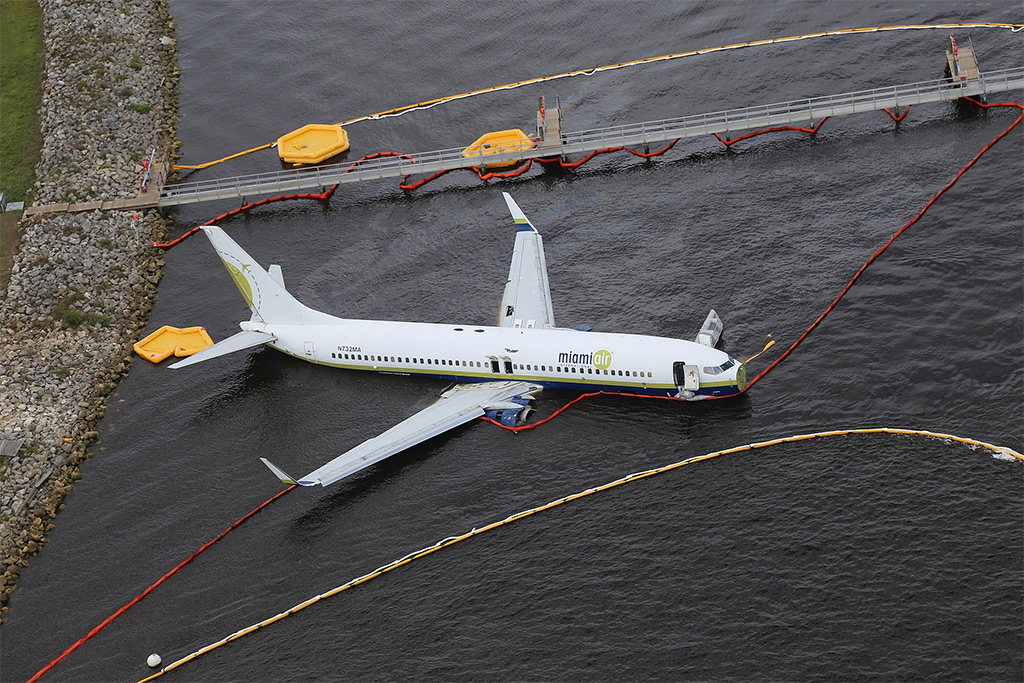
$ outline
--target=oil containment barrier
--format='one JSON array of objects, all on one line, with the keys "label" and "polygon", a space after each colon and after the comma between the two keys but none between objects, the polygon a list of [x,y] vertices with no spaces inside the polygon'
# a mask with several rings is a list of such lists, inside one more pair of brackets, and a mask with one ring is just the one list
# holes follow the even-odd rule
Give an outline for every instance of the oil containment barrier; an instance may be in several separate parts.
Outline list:
[{"label": "oil containment barrier", "polygon": [[27,683],[33,683],[38,680],[51,669],[119,617],[185,566],[193,561],[197,556],[238,527],[254,515],[288,492],[295,488],[294,485],[281,491],[236,521],[215,538],[209,541],[163,576],[101,623],[35,674]]},{"label": "oil containment barrier", "polygon": [[302,602],[283,612],[239,630],[172,663],[140,681],[144,683],[155,679],[215,649],[292,615],[320,601],[355,587],[449,546],[578,499],[628,483],[668,472],[684,466],[726,455],[806,440],[843,436],[880,434],[931,438],[950,444],[962,444],[974,449],[985,449],[1001,460],[1024,462],[1024,455],[1012,449],[958,436],[928,431],[899,428],[855,428],[803,434],[747,444],[686,459],[659,467],[630,474],[614,481],[554,500],[544,505],[513,514],[503,519],[455,536],[446,537],[429,546],[410,553],[370,572]]},{"label": "oil containment barrier", "polygon": [[[449,102],[489,93],[515,89],[531,85],[577,76],[589,76],[603,72],[731,50],[792,42],[818,38],[855,35],[882,32],[919,30],[946,30],[972,28],[1008,29],[1015,33],[1024,30],[1024,24],[990,22],[952,23],[901,25],[830,30],[800,35],[751,41],[639,59],[615,64],[576,70],[542,77],[536,77],[515,82],[437,98],[409,105],[401,106],[372,114],[351,118],[334,125],[346,126],[363,121],[394,117],[413,111],[431,108]],[[273,147],[275,143],[272,142],[205,163],[190,165],[173,165],[174,170],[193,169],[202,169],[258,151]]]}]

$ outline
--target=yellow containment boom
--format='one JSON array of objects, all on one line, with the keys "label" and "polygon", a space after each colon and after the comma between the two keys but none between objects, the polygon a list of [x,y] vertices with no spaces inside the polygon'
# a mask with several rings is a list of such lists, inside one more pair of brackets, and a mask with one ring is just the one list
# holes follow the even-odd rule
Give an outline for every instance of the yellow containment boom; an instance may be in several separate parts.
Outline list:
[{"label": "yellow containment boom", "polygon": [[[481,159],[488,155],[534,148],[536,144],[521,129],[511,129],[484,134],[462,152],[462,156],[466,158],[476,158]],[[507,161],[483,164],[485,168],[501,168],[515,166],[523,162],[521,160]]]},{"label": "yellow containment boom", "polygon": [[204,349],[213,346],[213,342],[204,327],[177,328],[170,326],[163,326],[133,345],[135,352],[142,357],[154,363],[159,363],[173,354],[178,357],[190,356]]},{"label": "yellow containment boom", "polygon": [[347,132],[340,126],[323,124],[309,124],[282,136],[277,141],[278,153],[283,162],[297,164],[312,164],[319,163],[333,156],[343,153],[349,149],[349,141]]}]

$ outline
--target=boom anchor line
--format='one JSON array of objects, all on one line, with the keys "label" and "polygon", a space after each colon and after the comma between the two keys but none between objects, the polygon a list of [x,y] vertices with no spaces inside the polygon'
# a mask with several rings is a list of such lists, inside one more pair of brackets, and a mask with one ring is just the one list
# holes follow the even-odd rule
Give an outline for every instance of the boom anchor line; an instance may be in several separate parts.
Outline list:
[{"label": "boom anchor line", "polygon": [[993,458],[1024,461],[1024,455],[1010,448],[952,435],[920,430],[885,427],[844,429],[804,434],[752,443],[689,458],[652,469],[633,473],[611,482],[556,499],[546,504],[513,514],[503,519],[458,535],[448,536],[427,547],[407,554],[372,571],[325,592],[314,596],[278,614],[241,629],[174,662],[138,682],[147,683],[215,649],[297,613],[312,605],[400,568],[410,563],[461,542],[579,499],[633,482],[666,473],[682,467],[726,455],[762,449],[767,447],[820,438],[878,434],[924,437],[939,440],[945,443],[958,443],[974,448],[983,448],[993,452]]},{"label": "boom anchor line", "polygon": [[[690,464],[727,454],[815,438],[861,434],[895,434],[909,436],[923,436],[992,450],[995,458],[1024,461],[1024,455],[1010,448],[948,434],[897,428],[859,428],[798,435],[728,449],[691,458],[654,469],[630,474],[616,481],[561,498],[542,506],[511,515],[503,520],[480,527],[474,526],[470,532],[457,536],[449,536],[426,548],[412,552],[365,575],[298,605],[272,618],[236,632],[230,636],[174,662],[141,682],[152,680],[220,646],[297,612],[309,605],[372,579],[447,546],[565,503],[636,480],[656,475]],[[293,484],[266,501],[234,523],[217,537],[210,541],[109,617],[34,675],[28,683],[34,683],[100,631],[188,564],[206,549],[224,537],[258,512],[295,488]]]},{"label": "boom anchor line", "polygon": [[[144,681],[151,680],[207,652],[268,624],[288,616],[313,603],[364,582],[441,548],[563,503],[640,478],[651,476],[688,464],[730,453],[781,443],[820,437],[868,433],[883,433],[930,437],[982,447],[996,452],[996,457],[1024,461],[1024,456],[1015,450],[951,435],[917,430],[884,428],[869,428],[833,431],[791,437],[719,451],[644,472],[631,474],[616,482],[593,488],[534,509],[513,515],[500,522],[477,528],[464,535],[444,539],[434,546],[410,554],[373,572],[316,597],[270,619],[235,633],[219,642],[198,651],[165,667]],[[919,220],[933,203],[959,180],[981,157],[1024,119],[1024,106],[1016,102],[984,103],[968,98],[981,108],[1012,107],[1022,111],[1011,124],[984,147],[941,189],[927,202],[923,208],[862,266],[835,300],[801,336],[782,355],[748,383],[744,393],[788,357],[837,304],[871,263],[881,254],[907,229]],[[218,537],[209,542],[134,599],[120,609],[33,676],[30,683],[35,681],[119,616],[190,562],[204,550],[233,530],[254,514],[295,487],[291,485],[233,524]],[[534,428],[549,421],[578,401],[602,392],[581,395],[541,422],[523,427]],[[762,354],[775,343],[772,339],[761,351]],[[521,428],[511,428],[492,421],[503,428],[517,431]]]}]

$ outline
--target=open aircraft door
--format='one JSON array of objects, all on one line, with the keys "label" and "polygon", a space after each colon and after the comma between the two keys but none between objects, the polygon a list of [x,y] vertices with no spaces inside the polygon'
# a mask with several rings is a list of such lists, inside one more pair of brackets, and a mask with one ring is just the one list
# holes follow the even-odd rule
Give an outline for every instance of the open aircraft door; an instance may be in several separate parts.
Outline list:
[{"label": "open aircraft door", "polygon": [[678,361],[673,364],[673,373],[675,385],[680,392],[686,391],[695,392],[700,388],[699,372],[697,365],[689,365],[682,361]]}]

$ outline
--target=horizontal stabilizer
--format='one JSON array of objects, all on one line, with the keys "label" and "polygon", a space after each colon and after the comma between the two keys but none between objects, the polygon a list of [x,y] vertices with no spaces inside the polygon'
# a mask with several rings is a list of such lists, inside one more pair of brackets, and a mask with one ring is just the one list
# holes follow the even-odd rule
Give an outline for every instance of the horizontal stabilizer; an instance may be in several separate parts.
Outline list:
[{"label": "horizontal stabilizer", "polygon": [[234,352],[268,343],[277,340],[276,336],[268,333],[251,330],[244,330],[184,359],[169,366],[170,368],[177,369]]}]

